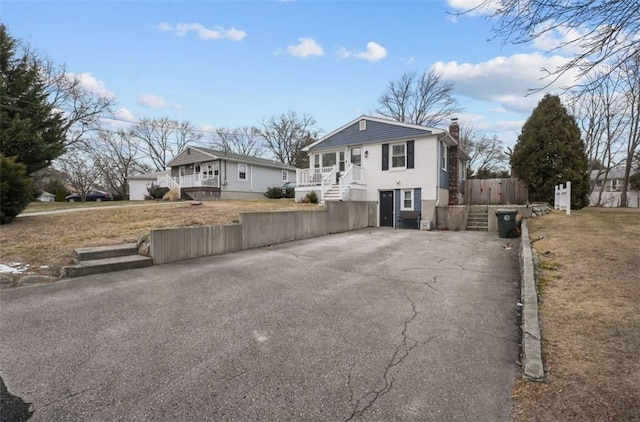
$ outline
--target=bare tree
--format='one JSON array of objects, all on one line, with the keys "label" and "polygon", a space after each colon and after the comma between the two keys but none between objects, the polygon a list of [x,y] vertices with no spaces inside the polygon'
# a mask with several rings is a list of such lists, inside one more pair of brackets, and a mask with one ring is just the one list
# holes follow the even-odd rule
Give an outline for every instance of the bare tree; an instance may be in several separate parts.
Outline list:
[{"label": "bare tree", "polygon": [[[605,79],[588,93],[581,89],[576,90],[574,101],[572,105],[574,115],[582,131],[585,149],[590,165],[590,173],[595,170],[595,180],[607,181],[610,170],[620,164],[619,155],[622,146],[621,137],[624,132],[626,124],[625,111],[627,107],[622,94],[621,96],[619,79]],[[596,205],[602,205],[602,199],[605,183],[601,184]],[[598,183],[592,182],[590,186],[590,195],[594,192]]]},{"label": "bare tree", "polygon": [[467,176],[472,177],[481,174],[498,174],[508,168],[509,157],[505,150],[504,142],[495,135],[491,137],[479,134],[475,131],[471,125],[464,125],[460,137],[460,144],[469,156],[469,160],[467,164]]},{"label": "bare tree", "polygon": [[621,78],[626,84],[625,96],[628,107],[628,127],[626,139],[625,165],[620,207],[628,207],[628,197],[627,192],[629,188],[631,173],[635,156],[640,153],[640,54],[632,61],[628,61],[622,66],[621,73]]},{"label": "bare tree", "polygon": [[87,139],[89,134],[100,129],[102,118],[112,116],[112,111],[115,101],[114,97],[106,92],[99,92],[93,91],[84,86],[80,77],[68,72],[65,65],[57,66],[47,59],[39,59],[43,70],[42,73],[47,93],[54,108],[61,111],[65,120],[63,127],[66,133],[66,146],[72,146]]},{"label": "bare tree", "polygon": [[260,134],[264,140],[266,148],[280,161],[286,164],[294,165],[302,149],[310,138],[315,138],[318,132],[315,119],[310,115],[306,113],[299,117],[295,111],[290,111],[277,116],[273,116],[262,121],[260,130]]},{"label": "bare tree", "polygon": [[212,147],[217,150],[250,156],[261,157],[265,154],[265,148],[262,143],[262,139],[258,128],[245,126],[232,129],[222,128],[217,128],[213,137]]},{"label": "bare tree", "polygon": [[167,117],[161,118],[144,118],[130,129],[130,135],[141,142],[146,156],[151,160],[156,170],[160,171],[166,169],[166,164],[190,143],[198,141],[202,138],[202,134],[197,131],[194,126],[187,122],[180,123]]},{"label": "bare tree", "polygon": [[457,114],[462,110],[458,102],[453,96],[453,83],[442,80],[442,75],[432,69],[422,75],[415,72],[405,72],[399,80],[389,82],[385,91],[378,99],[378,106],[376,112],[386,117],[405,123],[435,127]]},{"label": "bare tree", "polygon": [[133,175],[150,172],[152,170],[151,166],[143,161],[143,156],[142,151],[138,143],[125,131],[112,132],[102,131],[98,134],[98,138],[91,143],[90,152],[93,158],[95,165],[102,175],[102,179],[110,191],[115,195],[122,198],[126,198],[127,192],[127,178]]},{"label": "bare tree", "polygon": [[95,186],[100,181],[102,174],[99,167],[95,163],[92,155],[83,145],[76,145],[69,148],[63,157],[57,160],[56,164],[59,169],[65,176],[65,181],[78,192],[83,203],[86,199],[87,195]]},{"label": "bare tree", "polygon": [[[544,0],[485,0],[477,6],[476,10],[487,10],[488,15],[498,20],[494,28],[499,36],[510,42],[519,43],[527,43],[543,37],[554,37],[557,33],[564,37],[552,50],[570,47],[578,51],[567,63],[556,69],[547,70],[553,78],[549,85],[569,70],[577,69],[579,76],[584,76],[605,63],[614,70],[621,69],[624,64],[637,59],[640,55],[640,44],[636,36],[640,31],[640,2],[611,0],[594,1],[590,0],[577,0],[560,2]],[[612,73],[601,73],[598,78],[590,81],[591,87],[610,77]]]}]

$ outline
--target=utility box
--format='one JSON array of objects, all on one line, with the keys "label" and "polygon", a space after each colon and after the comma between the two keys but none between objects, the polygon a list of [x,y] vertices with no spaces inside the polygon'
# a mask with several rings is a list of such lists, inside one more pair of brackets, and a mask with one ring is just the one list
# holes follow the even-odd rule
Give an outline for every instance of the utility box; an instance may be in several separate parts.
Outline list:
[{"label": "utility box", "polygon": [[517,228],[516,215],[517,217],[517,209],[499,209],[495,211],[498,221],[498,230],[500,238],[514,238],[518,237]]}]

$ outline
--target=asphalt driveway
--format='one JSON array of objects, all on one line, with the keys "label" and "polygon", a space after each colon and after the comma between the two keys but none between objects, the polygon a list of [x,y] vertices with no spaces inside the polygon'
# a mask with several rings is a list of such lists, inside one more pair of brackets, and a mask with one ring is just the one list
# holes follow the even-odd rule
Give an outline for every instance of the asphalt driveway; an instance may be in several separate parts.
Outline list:
[{"label": "asphalt driveway", "polygon": [[517,244],[510,250],[495,233],[459,232],[423,232],[411,230],[367,229],[199,260],[2,291],[0,295],[0,373],[10,393],[31,404],[34,421],[66,420],[359,421],[501,421],[510,419],[510,387],[517,374],[519,332],[516,315],[519,287]]}]

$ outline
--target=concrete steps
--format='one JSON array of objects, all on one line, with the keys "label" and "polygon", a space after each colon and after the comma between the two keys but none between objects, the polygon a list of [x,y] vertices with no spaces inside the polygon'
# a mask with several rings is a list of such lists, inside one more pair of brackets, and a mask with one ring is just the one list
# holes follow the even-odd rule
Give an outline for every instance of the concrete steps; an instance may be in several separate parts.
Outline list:
[{"label": "concrete steps", "polygon": [[488,231],[488,214],[486,206],[471,206],[467,217],[467,221],[466,230],[471,231]]},{"label": "concrete steps", "polygon": [[149,257],[138,255],[137,246],[134,242],[129,244],[115,245],[97,247],[79,248],[74,250],[77,264],[65,267],[62,270],[63,277],[77,277],[96,274],[147,267],[153,265],[153,260]]}]

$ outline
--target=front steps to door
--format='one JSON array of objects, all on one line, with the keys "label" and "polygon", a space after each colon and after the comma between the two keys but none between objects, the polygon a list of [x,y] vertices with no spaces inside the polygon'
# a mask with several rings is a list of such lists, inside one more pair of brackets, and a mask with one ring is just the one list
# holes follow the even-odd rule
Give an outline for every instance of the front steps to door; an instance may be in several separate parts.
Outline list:
[{"label": "front steps to door", "polygon": [[323,200],[326,201],[340,201],[340,194],[339,185],[337,184],[333,184],[325,193]]},{"label": "front steps to door", "polygon": [[138,249],[136,243],[96,247],[79,248],[74,250],[76,256],[75,259],[77,264],[65,267],[62,270],[63,277],[76,277],[146,267],[153,265],[153,260],[149,257],[138,255]]},{"label": "front steps to door", "polygon": [[466,230],[471,231],[488,231],[488,212],[486,206],[479,206],[475,205],[473,206],[469,206],[469,210],[467,218]]}]

